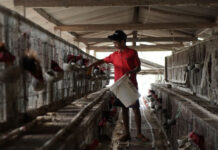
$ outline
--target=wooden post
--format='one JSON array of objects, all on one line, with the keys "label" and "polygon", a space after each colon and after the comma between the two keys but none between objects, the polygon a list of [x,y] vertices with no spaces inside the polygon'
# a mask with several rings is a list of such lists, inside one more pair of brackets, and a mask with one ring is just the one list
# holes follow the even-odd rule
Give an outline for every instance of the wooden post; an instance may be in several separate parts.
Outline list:
[{"label": "wooden post", "polygon": [[136,46],[137,33],[137,31],[133,31],[133,46]]}]

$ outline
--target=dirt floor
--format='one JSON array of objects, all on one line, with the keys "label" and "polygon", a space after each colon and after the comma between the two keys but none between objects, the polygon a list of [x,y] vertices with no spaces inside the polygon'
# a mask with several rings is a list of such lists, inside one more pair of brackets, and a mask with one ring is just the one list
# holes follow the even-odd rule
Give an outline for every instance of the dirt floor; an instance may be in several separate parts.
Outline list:
[{"label": "dirt floor", "polygon": [[117,122],[117,124],[113,133],[112,142],[112,144],[113,150],[126,150],[124,149],[133,150],[168,150],[167,145],[167,141],[164,137],[164,135],[160,127],[154,118],[153,114],[146,108],[144,104],[139,104],[141,105],[140,107],[142,119],[142,132],[146,137],[150,139],[150,141],[148,142],[143,142],[135,138],[136,136],[136,129],[134,117],[134,114],[131,108],[129,112],[130,114],[130,124],[131,140],[130,140],[126,142],[120,142],[118,141],[119,137],[123,134],[124,130],[121,113],[120,112],[119,118]]}]

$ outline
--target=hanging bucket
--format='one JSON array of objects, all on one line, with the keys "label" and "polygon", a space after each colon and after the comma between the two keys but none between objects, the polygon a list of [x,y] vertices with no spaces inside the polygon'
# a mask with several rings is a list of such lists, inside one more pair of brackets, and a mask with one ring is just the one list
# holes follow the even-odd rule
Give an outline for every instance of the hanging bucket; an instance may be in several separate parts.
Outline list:
[{"label": "hanging bucket", "polygon": [[128,107],[134,104],[140,96],[140,95],[137,90],[135,86],[134,86],[132,82],[127,75],[125,75],[122,77],[110,87],[110,89],[114,94],[125,106],[126,107]]},{"label": "hanging bucket", "polygon": [[190,70],[194,69],[195,66],[193,65],[188,65],[187,67],[188,71],[192,71]]},{"label": "hanging bucket", "polygon": [[195,64],[195,68],[200,69],[202,69],[203,65],[201,64]]},{"label": "hanging bucket", "polygon": [[82,67],[77,64],[73,62],[71,63],[72,65],[73,70],[78,71],[76,70],[82,69],[80,68]]},{"label": "hanging bucket", "polygon": [[22,73],[22,69],[21,67],[17,65],[12,65],[14,66],[10,66],[5,69],[1,71],[0,72],[0,81],[6,83],[10,83],[15,82],[20,78]]},{"label": "hanging bucket", "polygon": [[32,80],[31,84],[33,88],[34,91],[40,91],[44,89],[45,87],[45,83],[42,81],[40,81],[33,77]]},{"label": "hanging bucket", "polygon": [[53,71],[48,71],[44,73],[44,78],[46,82],[53,82],[55,79],[55,75]]},{"label": "hanging bucket", "polygon": [[62,80],[64,76],[64,72],[54,72],[55,77],[54,80],[56,82]]},{"label": "hanging bucket", "polygon": [[84,69],[87,67],[84,65],[82,65],[81,68]]},{"label": "hanging bucket", "polygon": [[63,70],[67,72],[68,72],[72,71],[73,67],[71,63],[63,63]]},{"label": "hanging bucket", "polygon": [[96,75],[100,73],[100,70],[96,68],[93,70],[93,74]]}]

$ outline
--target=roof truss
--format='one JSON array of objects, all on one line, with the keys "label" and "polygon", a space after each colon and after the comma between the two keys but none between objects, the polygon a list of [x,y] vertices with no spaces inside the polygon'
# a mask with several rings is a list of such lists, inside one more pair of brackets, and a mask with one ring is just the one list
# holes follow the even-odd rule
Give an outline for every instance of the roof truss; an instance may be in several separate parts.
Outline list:
[{"label": "roof truss", "polygon": [[79,24],[71,25],[59,26],[55,27],[56,30],[67,31],[112,31],[121,29],[124,30],[152,30],[167,29],[171,29],[169,30],[176,29],[195,28],[206,28],[213,27],[217,26],[217,23],[205,22],[194,22],[196,23],[190,22],[178,23],[174,22],[176,23],[152,23],[140,24],[136,23],[128,24]]},{"label": "roof truss", "polygon": [[[147,37],[145,38],[135,38],[137,39],[132,38],[128,38],[127,41],[128,42],[135,42],[133,41],[140,42],[182,42],[191,41],[195,41],[198,39],[195,37]],[[107,38],[79,38],[76,40],[83,42],[98,42],[96,43],[105,42],[110,42],[112,41]]]},{"label": "roof truss", "polygon": [[139,6],[158,5],[211,5],[218,4],[218,1],[216,0],[99,0],[101,1],[97,0],[14,0],[15,7],[16,6],[21,5],[27,7],[67,7],[78,6],[76,7],[83,6]]}]

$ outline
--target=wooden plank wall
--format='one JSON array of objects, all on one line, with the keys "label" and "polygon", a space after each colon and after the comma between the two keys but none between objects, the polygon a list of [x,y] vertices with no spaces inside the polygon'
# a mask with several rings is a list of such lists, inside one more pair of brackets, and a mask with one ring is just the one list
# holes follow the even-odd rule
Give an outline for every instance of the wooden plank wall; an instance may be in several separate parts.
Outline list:
[{"label": "wooden plank wall", "polygon": [[[218,75],[217,77],[218,69],[218,39],[212,39],[214,40],[207,41],[203,43],[193,46],[190,48],[188,50],[173,54],[172,56],[166,57],[166,80],[174,84],[188,88],[194,93],[205,98],[209,100],[213,103],[217,103],[218,105]],[[195,64],[201,64],[202,67],[198,70],[196,69]],[[188,66],[192,67],[191,71]]]},{"label": "wooden plank wall", "polygon": [[[105,86],[109,82],[104,80],[93,81],[82,78],[77,79],[79,72],[74,71],[72,72],[65,72],[64,79],[58,82],[48,84],[45,90],[41,92],[36,92],[32,89],[31,84],[32,78],[31,74],[25,72],[22,76],[16,83],[12,83],[8,84],[0,82],[0,126],[2,122],[11,122],[11,124],[15,123],[18,115],[51,103],[71,97],[72,98],[78,98],[88,93],[89,92],[98,90]],[[17,14],[7,9],[0,7],[0,41],[5,42],[6,46],[12,54],[16,56],[16,64],[19,64],[19,59],[23,56],[26,49],[31,49],[37,51],[41,64],[42,68],[46,71],[50,69],[50,62],[53,58],[62,68],[63,62],[63,58],[68,54],[82,55],[85,58],[89,58],[91,63],[97,60],[93,57],[92,57],[81,50],[77,47],[50,33],[37,25]],[[0,63],[1,72],[6,66],[2,63]],[[104,66],[107,68],[107,65]]]}]

